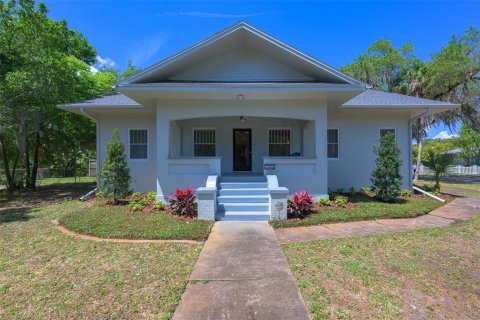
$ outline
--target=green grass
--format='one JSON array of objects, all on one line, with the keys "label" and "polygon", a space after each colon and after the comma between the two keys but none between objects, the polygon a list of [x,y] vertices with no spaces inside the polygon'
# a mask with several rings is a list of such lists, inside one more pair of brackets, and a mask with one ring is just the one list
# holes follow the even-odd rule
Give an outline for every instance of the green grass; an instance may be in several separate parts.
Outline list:
[{"label": "green grass", "polygon": [[[75,200],[45,206],[45,201],[58,201],[61,193],[51,194],[57,188],[45,187],[29,194],[36,197],[38,193],[45,193],[41,208],[29,208],[33,204],[26,201],[32,197],[12,199],[0,203],[0,319],[169,319],[173,312],[184,290],[195,262],[203,246],[186,244],[143,244],[105,243],[83,240],[62,234],[50,223],[52,219],[65,216],[85,205]],[[79,190],[74,194],[75,198],[86,190]]]},{"label": "green grass", "polygon": [[[442,192],[449,193],[456,195],[467,197],[471,197],[473,198],[480,199],[480,183],[476,182],[461,182],[441,181],[440,184]],[[433,188],[434,182],[431,180],[419,180],[416,184],[421,187],[425,184]]]},{"label": "green grass", "polygon": [[37,184],[39,186],[49,185],[56,184],[60,184],[81,183],[95,183],[96,181],[96,177],[82,176],[84,177],[75,177],[55,178],[50,178],[38,179]]},{"label": "green grass", "polygon": [[314,319],[403,319],[407,318],[422,319],[480,319],[480,263],[480,252],[478,244],[480,240],[480,214],[469,221],[443,228],[419,229],[413,231],[372,236],[300,243],[282,246],[301,292]]},{"label": "green grass", "polygon": [[432,210],[437,208],[442,205],[441,203],[429,198],[423,197],[414,197],[401,199],[396,203],[386,203],[377,201],[368,196],[362,195],[357,195],[353,197],[349,196],[350,201],[358,206],[354,208],[346,208],[322,207],[317,211],[309,216],[301,220],[295,219],[283,221],[271,221],[272,226],[276,228],[284,228],[342,222],[379,219],[382,218],[404,218],[413,217],[428,213]]},{"label": "green grass", "polygon": [[106,207],[95,201],[83,203],[79,202],[69,204],[69,209],[67,213],[59,216],[59,221],[67,228],[76,232],[100,237],[111,238],[154,239],[177,239],[206,240],[210,232],[213,222],[193,219],[182,219],[166,213],[134,213],[130,212],[127,206],[120,206]]}]

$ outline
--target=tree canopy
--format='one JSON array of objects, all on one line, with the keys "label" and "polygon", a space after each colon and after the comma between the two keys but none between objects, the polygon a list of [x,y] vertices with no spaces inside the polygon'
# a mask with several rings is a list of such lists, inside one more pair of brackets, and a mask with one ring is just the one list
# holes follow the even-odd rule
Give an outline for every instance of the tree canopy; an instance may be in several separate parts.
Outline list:
[{"label": "tree canopy", "polygon": [[[65,130],[65,128],[76,128],[91,133],[94,127],[90,120],[73,114],[67,114],[55,107],[60,103],[85,99],[110,91],[114,77],[104,73],[92,74],[89,65],[96,62],[96,50],[80,32],[68,28],[66,21],[56,21],[49,18],[47,9],[45,4],[29,0],[15,1],[0,1],[0,154],[9,190],[21,185],[31,188],[35,187],[38,166],[42,155],[51,155],[62,152],[73,153],[72,149],[82,144],[75,130]],[[16,177],[15,173],[20,161],[25,174]],[[90,133],[85,137],[92,138]]]}]

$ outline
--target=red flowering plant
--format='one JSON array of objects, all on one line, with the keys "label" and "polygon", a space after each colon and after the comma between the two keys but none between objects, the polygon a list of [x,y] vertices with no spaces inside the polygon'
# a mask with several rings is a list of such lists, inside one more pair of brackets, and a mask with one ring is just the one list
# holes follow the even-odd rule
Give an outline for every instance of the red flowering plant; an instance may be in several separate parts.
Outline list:
[{"label": "red flowering plant", "polygon": [[173,214],[180,216],[185,217],[194,217],[197,213],[197,209],[195,192],[191,186],[184,190],[178,187],[177,186],[176,191],[169,199],[169,204]]},{"label": "red flowering plant", "polygon": [[302,190],[297,192],[293,195],[293,199],[288,199],[288,203],[287,207],[288,215],[296,218],[300,218],[300,219],[304,218],[308,215],[313,211],[313,196],[308,194],[307,191]]}]

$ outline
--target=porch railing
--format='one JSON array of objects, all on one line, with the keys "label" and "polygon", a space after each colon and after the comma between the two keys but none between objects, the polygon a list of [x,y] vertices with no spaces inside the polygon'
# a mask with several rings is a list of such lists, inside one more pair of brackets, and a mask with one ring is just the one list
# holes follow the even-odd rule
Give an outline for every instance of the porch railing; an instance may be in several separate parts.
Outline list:
[{"label": "porch railing", "polygon": [[168,159],[168,171],[170,175],[221,175],[221,157],[181,157],[179,158],[172,158]]}]

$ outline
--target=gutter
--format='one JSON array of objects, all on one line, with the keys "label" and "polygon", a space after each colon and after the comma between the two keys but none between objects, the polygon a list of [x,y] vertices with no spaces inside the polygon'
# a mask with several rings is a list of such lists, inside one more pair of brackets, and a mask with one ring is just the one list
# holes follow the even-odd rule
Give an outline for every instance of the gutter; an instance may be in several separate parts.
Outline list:
[{"label": "gutter", "polygon": [[95,192],[99,186],[99,181],[98,176],[99,178],[99,171],[98,173],[99,168],[98,164],[99,164],[100,153],[99,146],[99,126],[98,119],[97,119],[90,115],[86,113],[86,112],[82,106],[80,109],[80,113],[90,119],[96,123],[96,148],[97,168],[96,176],[97,184],[97,188],[95,188]]},{"label": "gutter", "polygon": [[410,119],[410,123],[411,122],[417,119],[426,115],[430,112],[432,108],[430,107],[426,108],[426,111],[425,111],[419,115],[418,116],[414,116],[414,117]]},{"label": "gutter", "polygon": [[81,114],[92,120],[96,123],[98,123],[98,120],[93,117],[85,112],[84,108],[83,107],[79,107],[81,108],[79,109]]}]

